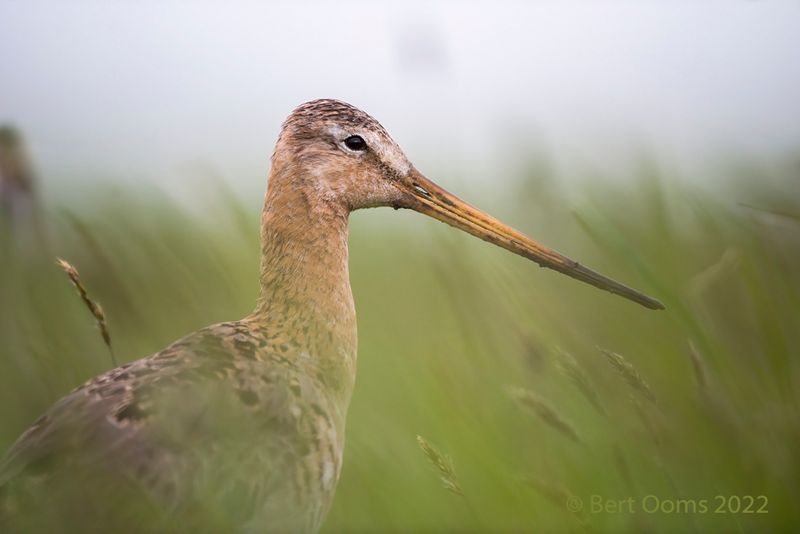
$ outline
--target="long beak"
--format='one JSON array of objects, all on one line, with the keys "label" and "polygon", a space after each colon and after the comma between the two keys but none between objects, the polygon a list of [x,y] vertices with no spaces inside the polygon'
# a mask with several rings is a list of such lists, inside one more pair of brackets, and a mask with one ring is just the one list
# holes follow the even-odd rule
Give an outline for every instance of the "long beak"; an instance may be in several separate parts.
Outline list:
[{"label": "long beak", "polygon": [[559,253],[534,241],[523,234],[475,208],[433,183],[412,167],[408,175],[398,184],[406,193],[403,206],[427,215],[533,261],[540,265],[557,271],[576,279],[621,296],[651,309],[664,309],[664,305],[659,301],[598,273]]}]

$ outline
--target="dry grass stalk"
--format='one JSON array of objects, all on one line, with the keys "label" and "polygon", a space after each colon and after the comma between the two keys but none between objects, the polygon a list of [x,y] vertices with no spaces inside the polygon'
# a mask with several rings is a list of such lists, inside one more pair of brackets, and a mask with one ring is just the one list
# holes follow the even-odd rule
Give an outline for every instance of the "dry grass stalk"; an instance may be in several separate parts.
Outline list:
[{"label": "dry grass stalk", "polygon": [[706,394],[708,384],[704,361],[702,356],[694,343],[690,339],[689,344],[689,354],[695,376],[697,387],[700,393],[704,395]]},{"label": "dry grass stalk", "polygon": [[571,513],[583,525],[586,520],[584,509],[575,508],[572,504],[577,497],[573,493],[563,486],[554,484],[538,477],[526,477],[522,480],[535,490],[543,497],[555,506]]},{"label": "dry grass stalk", "polygon": [[612,365],[623,378],[630,387],[652,403],[656,404],[656,398],[646,381],[645,381],[636,368],[621,355],[612,351],[597,347],[598,350],[604,354]]},{"label": "dry grass stalk", "polygon": [[621,448],[619,445],[614,445],[614,459],[618,472],[625,483],[628,490],[633,494],[635,491],[635,487],[629,465]]},{"label": "dry grass stalk", "polygon": [[587,374],[574,357],[570,354],[560,349],[557,349],[558,359],[556,364],[558,368],[567,378],[571,380],[576,387],[597,411],[603,415],[607,414]]},{"label": "dry grass stalk", "polygon": [[561,486],[552,484],[538,477],[531,477],[524,480],[541,495],[553,504],[560,507],[565,507],[567,500],[573,494]]},{"label": "dry grass stalk", "polygon": [[643,426],[651,438],[656,447],[660,450],[664,444],[667,437],[666,430],[662,421],[658,416],[658,411],[653,409],[651,405],[646,405],[638,399],[635,395],[630,394],[630,402]]},{"label": "dry grass stalk", "polygon": [[730,400],[708,374],[705,358],[693,341],[689,339],[689,355],[693,368],[699,396],[702,401],[706,413],[713,424],[734,436],[739,436],[742,432],[742,419],[739,413],[731,404]]},{"label": "dry grass stalk", "polygon": [[115,355],[113,350],[110,336],[104,312],[100,304],[90,298],[84,286],[81,281],[78,271],[74,266],[65,260],[58,258],[56,264],[63,269],[77,290],[81,299],[95,319],[104,342],[108,348],[113,366],[117,366]]},{"label": "dry grass stalk", "polygon": [[580,436],[571,424],[553,407],[538,395],[531,391],[520,387],[509,387],[508,392],[511,397],[521,405],[532,411],[547,424],[569,438],[577,443],[582,443]]},{"label": "dry grass stalk", "polygon": [[451,459],[443,455],[431,444],[421,436],[417,434],[416,438],[419,445],[423,452],[437,471],[440,479],[445,489],[457,495],[463,497],[464,495],[457,479]]}]

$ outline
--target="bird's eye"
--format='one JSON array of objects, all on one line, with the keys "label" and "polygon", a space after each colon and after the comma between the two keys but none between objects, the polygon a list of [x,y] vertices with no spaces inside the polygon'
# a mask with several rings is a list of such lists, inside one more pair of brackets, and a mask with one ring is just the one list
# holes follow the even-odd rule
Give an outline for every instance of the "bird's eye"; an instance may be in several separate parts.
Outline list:
[{"label": "bird's eye", "polygon": [[347,148],[354,151],[361,151],[366,150],[367,146],[366,142],[361,136],[357,135],[352,135],[344,140],[344,143]]}]

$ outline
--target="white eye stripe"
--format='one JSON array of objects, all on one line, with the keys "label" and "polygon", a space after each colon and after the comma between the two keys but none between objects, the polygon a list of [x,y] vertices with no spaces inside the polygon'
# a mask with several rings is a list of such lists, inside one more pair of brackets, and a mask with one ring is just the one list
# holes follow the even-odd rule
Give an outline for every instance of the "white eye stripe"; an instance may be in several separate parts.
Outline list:
[{"label": "white eye stripe", "polygon": [[[373,131],[361,129],[355,131],[349,128],[346,129],[337,125],[330,125],[328,129],[329,134],[336,140],[338,146],[342,149],[355,156],[369,152],[375,154],[377,158],[389,167],[395,170],[398,175],[403,176],[407,174],[410,168],[410,164],[400,149],[395,145],[391,139],[386,136]],[[367,149],[359,151],[348,148],[344,143],[345,139],[354,135],[359,135],[366,143]]]}]

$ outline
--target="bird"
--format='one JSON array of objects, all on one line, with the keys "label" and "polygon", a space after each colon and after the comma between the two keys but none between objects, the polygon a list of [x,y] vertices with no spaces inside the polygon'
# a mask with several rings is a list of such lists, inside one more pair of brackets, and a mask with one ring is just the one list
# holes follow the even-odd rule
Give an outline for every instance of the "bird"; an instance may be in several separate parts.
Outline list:
[{"label": "bird", "polygon": [[163,531],[312,532],[319,530],[331,506],[342,469],[346,416],[356,377],[357,345],[356,313],[348,271],[348,217],[353,210],[377,207],[414,210],[559,272],[653,309],[664,308],[659,301],[602,275],[533,240],[454,196],[419,172],[379,122],[353,105],[332,98],[301,103],[284,121],[273,153],[261,219],[260,293],[253,311],[241,320],[221,323],[197,330],[156,353],[93,377],[53,404],[14,443],[0,466],[0,530],[33,531],[47,524],[63,531],[106,532],[111,524],[119,532]]},{"label": "bird", "polygon": [[12,220],[21,216],[19,212],[28,209],[19,205],[28,203],[33,191],[33,182],[31,166],[25,149],[23,140],[18,130],[10,125],[0,125],[0,214]]},{"label": "bird", "polygon": [[[36,185],[37,181],[24,138],[19,129],[9,124],[0,125],[0,238],[4,232],[27,254],[35,249],[48,249],[41,220],[39,196]],[[15,252],[13,246],[7,252],[10,256]],[[0,246],[4,245],[1,238]]]}]

